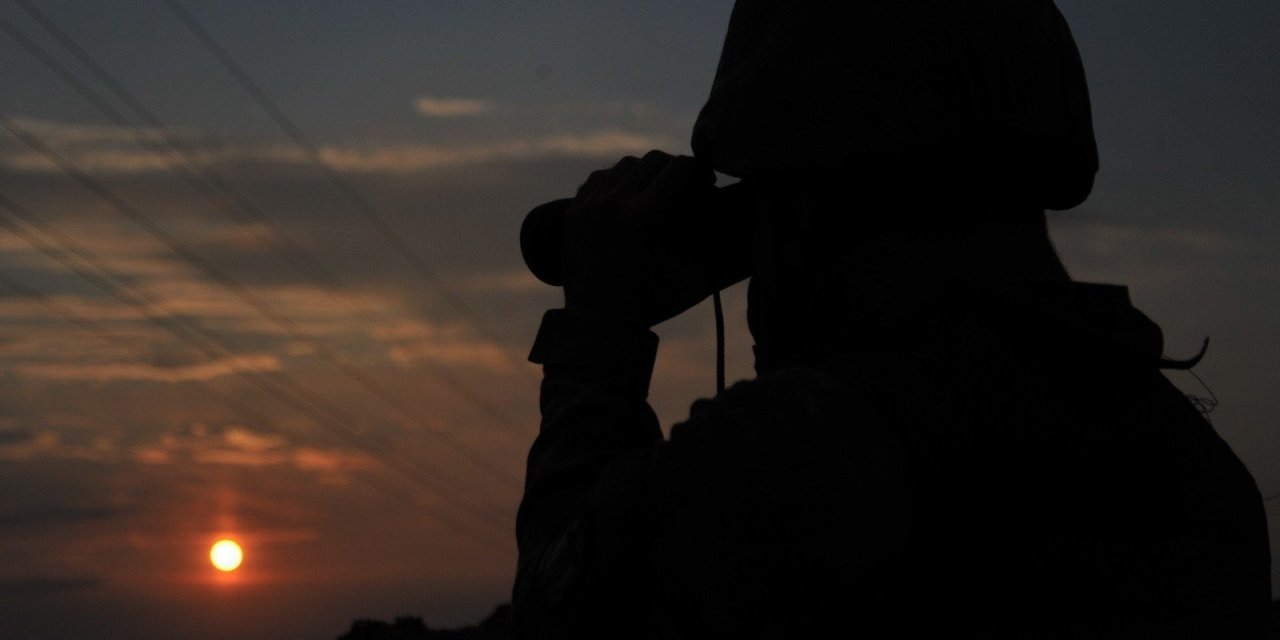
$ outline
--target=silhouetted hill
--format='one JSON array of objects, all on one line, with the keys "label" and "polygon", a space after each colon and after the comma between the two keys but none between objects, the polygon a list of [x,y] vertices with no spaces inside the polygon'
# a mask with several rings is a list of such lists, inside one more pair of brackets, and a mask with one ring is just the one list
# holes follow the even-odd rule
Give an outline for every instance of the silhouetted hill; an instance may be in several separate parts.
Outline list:
[{"label": "silhouetted hill", "polygon": [[430,629],[420,617],[398,617],[391,623],[375,620],[362,619],[354,621],[349,631],[336,640],[419,640],[423,639],[440,640],[509,640],[511,636],[511,617],[510,604],[499,605],[491,615],[477,625],[455,629],[441,630]]},{"label": "silhouetted hill", "polygon": [[1272,603],[1272,631],[1271,635],[1274,640],[1280,640],[1280,600],[1274,600]]},{"label": "silhouetted hill", "polygon": [[[511,609],[508,603],[496,608],[494,612],[478,625],[446,630],[432,630],[418,617],[398,617],[391,623],[375,620],[358,620],[353,623],[349,632],[341,636],[336,640],[419,640],[423,639],[442,640],[508,640],[512,637],[511,628]],[[1280,599],[1272,602],[1272,630],[1271,637],[1275,640],[1280,640]]]}]

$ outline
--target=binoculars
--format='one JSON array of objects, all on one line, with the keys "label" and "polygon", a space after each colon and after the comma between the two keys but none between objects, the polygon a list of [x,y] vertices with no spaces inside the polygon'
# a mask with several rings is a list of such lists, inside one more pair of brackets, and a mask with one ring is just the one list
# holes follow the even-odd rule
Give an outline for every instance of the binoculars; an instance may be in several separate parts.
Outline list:
[{"label": "binoculars", "polygon": [[[751,271],[750,225],[751,205],[746,188],[740,182],[720,188],[709,187],[683,206],[688,214],[674,220],[670,226],[656,231],[662,237],[635,240],[663,243],[665,252],[676,258],[697,264],[708,277],[709,295],[748,277]],[[522,256],[528,268],[540,281],[553,286],[564,285],[563,258],[566,225],[573,198],[550,201],[533,208],[526,216],[521,226],[520,241]]]}]

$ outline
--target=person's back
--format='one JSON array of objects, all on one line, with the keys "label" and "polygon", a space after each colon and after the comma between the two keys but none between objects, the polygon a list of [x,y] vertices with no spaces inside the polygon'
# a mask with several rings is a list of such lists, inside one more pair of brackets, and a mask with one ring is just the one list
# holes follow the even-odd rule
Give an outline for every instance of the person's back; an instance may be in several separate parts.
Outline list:
[{"label": "person's back", "polygon": [[[1159,332],[1129,305],[1123,288],[1065,284],[1036,288],[957,287],[918,312],[888,326],[857,328],[865,344],[814,362],[784,366],[695,405],[688,421],[673,428],[670,443],[635,449],[603,468],[603,480],[576,512],[571,534],[554,544],[554,563],[534,579],[551,580],[564,608],[537,637],[800,637],[800,631],[830,628],[904,637],[927,633],[1021,637],[1261,638],[1267,625],[1268,551],[1262,506],[1251,477],[1194,408],[1159,374]],[[517,601],[526,617],[546,593],[525,594]],[[607,401],[607,395],[593,395],[581,405]]]},{"label": "person's back", "polygon": [[771,371],[695,409],[691,422],[675,427],[667,453],[681,471],[660,502],[671,506],[653,563],[669,566],[675,584],[658,585],[692,638],[733,627],[728,636],[752,638],[766,619],[783,624],[779,637],[795,637],[796,627],[875,631],[888,636],[945,633],[1010,637],[1111,637],[1196,638],[1262,637],[1269,589],[1266,530],[1260,500],[1250,475],[1192,406],[1159,372],[1159,331],[1129,305],[1123,288],[1063,283],[1055,286],[955,287],[917,313],[886,326],[857,328],[865,343],[820,359]]}]

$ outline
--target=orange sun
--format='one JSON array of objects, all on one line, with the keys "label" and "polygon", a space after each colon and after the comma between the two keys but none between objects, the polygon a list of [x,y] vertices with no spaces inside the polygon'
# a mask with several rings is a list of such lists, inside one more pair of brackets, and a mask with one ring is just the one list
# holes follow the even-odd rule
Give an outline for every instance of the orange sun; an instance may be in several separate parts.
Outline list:
[{"label": "orange sun", "polygon": [[209,553],[210,559],[215,568],[223,572],[230,572],[235,570],[241,565],[243,558],[243,551],[239,544],[233,540],[227,539],[220,539],[212,546]]}]

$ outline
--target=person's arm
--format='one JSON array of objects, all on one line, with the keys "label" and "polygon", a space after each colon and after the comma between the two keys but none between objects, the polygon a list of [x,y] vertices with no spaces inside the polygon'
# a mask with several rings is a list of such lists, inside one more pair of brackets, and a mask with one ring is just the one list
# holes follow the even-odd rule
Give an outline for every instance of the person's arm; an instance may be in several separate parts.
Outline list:
[{"label": "person's arm", "polygon": [[[541,389],[541,431],[529,454],[525,492],[517,519],[519,565],[513,598],[517,633],[523,638],[570,637],[572,628],[583,625],[592,605],[586,601],[602,567],[591,551],[599,547],[589,510],[605,470],[624,456],[653,450],[663,441],[657,418],[645,400],[657,346],[657,335],[623,318],[585,310],[561,309],[546,313],[530,359],[543,365],[545,374]],[[642,548],[644,541],[612,540],[606,542],[613,546]],[[642,485],[644,474],[633,474],[624,481]]]},{"label": "person's arm", "polygon": [[[671,258],[671,220],[688,214],[693,197],[713,189],[714,173],[690,157],[675,157],[655,151],[642,158],[626,157],[613,168],[593,173],[577,194],[566,215],[563,262],[565,307],[546,313],[530,359],[545,366],[541,398],[542,427],[529,455],[525,491],[516,524],[520,557],[512,602],[517,638],[570,638],[591,628],[591,618],[610,605],[595,591],[636,589],[632,561],[642,556],[646,542],[643,526],[616,528],[618,520],[643,521],[646,453],[656,450],[663,442],[658,422],[646,400],[658,339],[648,328],[686,310],[714,291],[699,265]],[[627,599],[614,592],[612,601]]]}]

